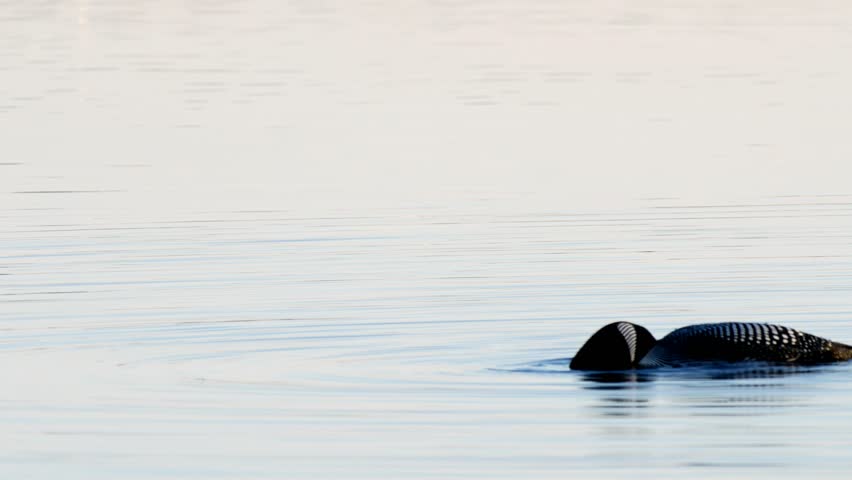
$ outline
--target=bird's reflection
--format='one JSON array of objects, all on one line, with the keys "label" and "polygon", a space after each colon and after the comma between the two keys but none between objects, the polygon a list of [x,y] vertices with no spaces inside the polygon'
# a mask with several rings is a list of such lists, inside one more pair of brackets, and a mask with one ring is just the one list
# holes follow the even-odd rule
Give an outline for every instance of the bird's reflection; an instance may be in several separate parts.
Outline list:
[{"label": "bird's reflection", "polygon": [[597,372],[584,372],[580,375],[583,381],[583,388],[595,390],[616,390],[631,389],[635,388],[637,383],[643,383],[652,382],[655,378],[655,373],[650,371],[628,370],[627,371]]},{"label": "bird's reflection", "polygon": [[[572,377],[576,380],[575,387],[586,392],[583,396],[591,418],[607,419],[620,418],[652,418],[664,411],[666,416],[676,415],[683,418],[756,416],[777,415],[779,408],[806,407],[813,402],[815,386],[825,381],[826,377],[839,372],[845,376],[852,365],[832,365],[792,366],[761,362],[709,364],[705,363],[674,367],[617,371],[571,371],[568,367],[570,359],[558,358],[525,365],[510,371],[518,373],[555,375]],[[644,435],[648,432],[634,430],[644,428],[641,424],[604,421],[599,426],[608,433]]]},{"label": "bird's reflection", "polygon": [[802,382],[810,381],[799,376],[823,371],[831,367],[819,366],[796,366],[750,363],[748,364],[694,365],[685,367],[605,372],[579,372],[580,385],[583,390],[600,393],[591,398],[592,402],[589,406],[598,418],[653,416],[659,398],[665,398],[664,404],[670,409],[676,407],[689,417],[774,415],[778,407],[788,407],[807,404],[810,390]]},{"label": "bird's reflection", "polygon": [[756,365],[736,366],[726,365],[711,367],[694,367],[696,378],[712,380],[753,380],[776,379],[814,372],[819,370],[819,367],[775,365],[767,364],[769,365]]},{"label": "bird's reflection", "polygon": [[647,415],[647,410],[651,404],[650,393],[646,390],[656,378],[655,371],[629,370],[627,371],[597,372],[584,372],[581,376],[583,389],[604,392],[593,404],[598,416],[605,417],[638,417]]},{"label": "bird's reflection", "polygon": [[[746,364],[699,364],[681,367],[668,367],[655,369],[639,370],[579,372],[585,388],[590,389],[607,389],[636,388],[634,384],[651,382],[659,378],[670,378],[680,380],[760,380],[775,379],[816,372],[824,368],[819,366],[794,366],[760,363],[755,362]],[[764,382],[757,382],[758,386],[773,386]],[[740,386],[749,384],[739,383]]]}]

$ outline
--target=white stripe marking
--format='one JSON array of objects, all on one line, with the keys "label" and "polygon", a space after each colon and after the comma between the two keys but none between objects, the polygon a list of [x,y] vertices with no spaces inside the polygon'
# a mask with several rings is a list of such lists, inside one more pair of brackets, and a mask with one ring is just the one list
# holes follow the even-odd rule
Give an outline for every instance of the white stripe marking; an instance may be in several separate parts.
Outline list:
[{"label": "white stripe marking", "polygon": [[630,359],[631,363],[635,362],[636,348],[637,340],[637,336],[635,328],[632,324],[622,322],[617,325],[618,330],[622,334],[625,339],[629,349]]}]

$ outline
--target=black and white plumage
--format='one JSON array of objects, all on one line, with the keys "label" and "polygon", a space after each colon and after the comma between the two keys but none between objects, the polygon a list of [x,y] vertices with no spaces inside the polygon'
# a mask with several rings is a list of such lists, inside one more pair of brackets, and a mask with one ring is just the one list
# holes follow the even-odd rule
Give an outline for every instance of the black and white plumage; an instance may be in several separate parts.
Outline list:
[{"label": "black and white plumage", "polygon": [[852,347],[783,326],[758,323],[724,323],[692,325],[676,329],[658,341],[643,327],[627,322],[617,322],[601,328],[583,345],[572,360],[570,367],[576,370],[619,370],[668,366],[678,366],[710,362],[742,362],[755,361],[796,365],[828,363],[852,359]]}]

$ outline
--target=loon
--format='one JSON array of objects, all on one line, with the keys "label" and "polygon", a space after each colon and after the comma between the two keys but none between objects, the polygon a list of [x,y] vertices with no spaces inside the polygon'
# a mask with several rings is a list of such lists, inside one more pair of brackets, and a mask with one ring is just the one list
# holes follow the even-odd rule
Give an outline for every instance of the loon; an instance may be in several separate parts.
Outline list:
[{"label": "loon", "polygon": [[581,347],[570,363],[571,370],[624,370],[659,367],[676,367],[705,362],[728,363],[754,361],[793,365],[809,365],[843,361],[852,359],[852,346],[835,342],[790,328],[778,325],[755,323],[717,323],[692,325],[679,328],[657,341],[645,327],[627,322],[615,322],[601,328]]}]

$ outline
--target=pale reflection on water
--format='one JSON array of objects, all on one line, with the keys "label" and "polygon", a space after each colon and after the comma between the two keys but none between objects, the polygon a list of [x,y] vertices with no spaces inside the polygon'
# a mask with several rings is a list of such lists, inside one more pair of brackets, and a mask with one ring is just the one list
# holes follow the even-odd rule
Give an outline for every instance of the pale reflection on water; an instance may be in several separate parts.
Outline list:
[{"label": "pale reflection on water", "polygon": [[847,472],[851,466],[850,364],[799,369],[725,368],[599,375],[567,371],[567,359],[600,325],[621,319],[643,324],[658,337],[683,324],[742,320],[780,323],[841,341],[852,342],[852,192],[848,127],[852,9],[844,2],[645,2],[636,5],[581,2],[330,1],[102,2],[7,2],[0,7],[0,357],[0,475],[4,478],[684,478],[786,478]]}]

